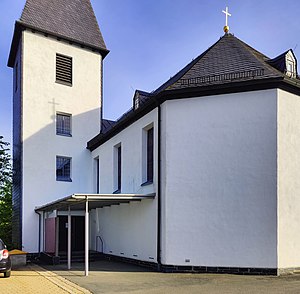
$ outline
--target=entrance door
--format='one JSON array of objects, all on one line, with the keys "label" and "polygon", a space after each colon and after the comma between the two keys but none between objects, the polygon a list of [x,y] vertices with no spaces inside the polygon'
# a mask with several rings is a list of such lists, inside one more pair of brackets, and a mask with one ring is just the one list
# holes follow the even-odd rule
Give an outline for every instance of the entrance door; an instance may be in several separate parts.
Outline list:
[{"label": "entrance door", "polygon": [[[84,216],[72,216],[71,219],[71,247],[72,251],[83,251],[84,249],[85,224],[85,220]],[[67,250],[67,242],[68,230],[67,226],[68,222],[68,217],[66,216],[59,216],[59,251],[62,252],[66,252]]]}]

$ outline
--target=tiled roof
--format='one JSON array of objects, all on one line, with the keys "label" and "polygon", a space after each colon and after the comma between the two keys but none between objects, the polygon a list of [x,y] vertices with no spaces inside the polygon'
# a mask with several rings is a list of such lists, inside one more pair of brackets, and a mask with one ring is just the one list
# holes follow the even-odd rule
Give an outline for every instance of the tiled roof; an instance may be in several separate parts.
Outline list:
[{"label": "tiled roof", "polygon": [[138,90],[137,89],[135,94],[137,99],[139,99],[140,104],[142,104],[146,102],[150,97],[151,99],[152,94],[144,91]]},{"label": "tiled roof", "polygon": [[225,34],[222,38],[202,54],[195,59],[173,77],[156,90],[154,92],[155,94],[165,90],[169,90],[180,89],[190,87],[198,87],[217,84],[229,83],[233,81],[241,81],[279,77],[282,77],[282,73],[266,62],[270,59],[264,55],[243,42],[231,34]]},{"label": "tiled roof", "polygon": [[89,45],[97,48],[106,50],[106,46],[99,28],[93,9],[89,0],[27,0],[20,20],[20,23],[37,29],[46,32],[73,40],[83,44]]},{"label": "tiled roof", "polygon": [[150,93],[136,90],[134,100],[138,98],[140,103],[138,108],[132,108],[118,119],[112,127],[107,129],[106,133],[102,133],[90,140],[87,144],[88,149],[93,150],[114,136],[135,121],[168,99],[178,99],[190,97],[195,97],[228,93],[233,93],[258,90],[271,89],[283,86],[290,91],[300,91],[300,79],[288,77],[278,64],[282,61],[284,55],[271,59],[248,45],[231,34],[226,34],[213,45],[190,63],[169,80],[154,91]]},{"label": "tiled roof", "polygon": [[144,91],[138,90],[136,90],[133,99],[133,108],[136,109],[140,107],[148,101],[153,95],[150,93]]},{"label": "tiled roof", "polygon": [[104,134],[108,132],[116,123],[116,121],[104,119],[102,119],[101,124],[101,134]]}]

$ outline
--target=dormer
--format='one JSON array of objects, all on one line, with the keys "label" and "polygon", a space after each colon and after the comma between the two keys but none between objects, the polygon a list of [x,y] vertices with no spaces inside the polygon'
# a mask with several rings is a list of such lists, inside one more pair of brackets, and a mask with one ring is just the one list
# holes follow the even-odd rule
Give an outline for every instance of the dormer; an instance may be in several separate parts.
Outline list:
[{"label": "dormer", "polygon": [[134,110],[136,110],[143,104],[151,97],[151,94],[143,91],[137,90],[136,89],[133,99],[133,106]]},{"label": "dormer", "polygon": [[290,76],[288,77],[293,77],[293,78],[297,77],[296,63],[296,59],[294,54],[293,54],[292,50],[290,50],[286,53],[285,57],[286,69],[286,75]]},{"label": "dormer", "polygon": [[275,68],[282,72],[289,77],[294,78],[298,77],[297,72],[297,60],[294,54],[292,49],[289,50],[273,59],[268,60],[268,63],[274,67]]}]

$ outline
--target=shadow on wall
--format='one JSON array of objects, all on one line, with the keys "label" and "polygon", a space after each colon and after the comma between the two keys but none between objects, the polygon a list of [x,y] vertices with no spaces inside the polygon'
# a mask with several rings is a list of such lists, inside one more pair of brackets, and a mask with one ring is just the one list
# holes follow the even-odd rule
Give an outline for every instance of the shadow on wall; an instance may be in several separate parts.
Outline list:
[{"label": "shadow on wall", "polygon": [[[23,180],[24,192],[29,194],[25,195],[25,202],[29,198],[34,199],[34,206],[39,205],[73,193],[92,192],[93,187],[92,182],[91,153],[86,148],[87,142],[100,132],[100,109],[95,109],[78,115],[74,115],[57,111],[58,107],[51,102],[48,103],[53,105],[53,113],[48,121],[52,121],[42,128],[38,128],[46,118],[43,114],[35,114],[34,119],[30,118],[27,126],[29,132],[23,131],[23,136],[28,136],[23,143]],[[56,181],[56,160],[57,156],[71,158],[70,177],[72,182]],[[68,128],[70,134],[68,135]]]},{"label": "shadow on wall", "polygon": [[[90,151],[86,149],[87,142],[100,132],[100,109],[95,109],[76,115],[72,115],[70,118],[71,135],[56,135],[57,123],[57,116],[59,108],[57,104],[49,103],[48,109],[26,116],[23,116],[23,144],[14,144],[14,153],[16,157],[14,164],[16,179],[22,179],[22,182],[16,180],[14,189],[13,210],[14,208],[13,223],[15,228],[14,237],[17,245],[22,219],[23,227],[23,245],[26,250],[32,252],[36,252],[36,248],[27,247],[28,244],[38,244],[38,235],[39,225],[38,216],[34,211],[35,207],[43,205],[74,193],[91,193],[93,188],[92,165],[92,159]],[[71,181],[58,181],[56,173],[57,156],[70,158],[70,177]],[[53,113],[47,117],[44,112]],[[49,107],[53,107],[53,111],[49,110]],[[67,127],[66,120],[64,126]],[[36,243],[31,241],[36,239]]]}]

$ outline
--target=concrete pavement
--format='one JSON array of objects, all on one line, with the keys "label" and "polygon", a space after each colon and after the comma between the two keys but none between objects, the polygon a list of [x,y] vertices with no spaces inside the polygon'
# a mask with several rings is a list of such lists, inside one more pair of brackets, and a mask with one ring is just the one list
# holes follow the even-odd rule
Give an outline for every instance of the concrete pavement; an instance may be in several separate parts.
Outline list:
[{"label": "concrete pavement", "polygon": [[241,294],[245,293],[266,294],[300,294],[300,275],[280,276],[282,277],[270,276],[250,276],[218,274],[170,274],[154,272],[141,267],[120,263],[105,261],[90,262],[90,272],[88,277],[84,276],[84,264],[74,264],[71,271],[66,270],[66,265],[54,266],[46,267],[65,278],[89,290],[94,294],[101,293],[111,293],[134,294],[140,293],[145,294],[182,294],[186,293],[191,294],[195,293],[224,294]]},{"label": "concrete pavement", "polygon": [[66,265],[40,267],[36,265],[30,265],[13,271],[10,278],[0,278],[0,293],[6,294],[33,294],[37,293],[48,294],[74,293],[95,294],[100,293],[141,294],[180,294],[189,293],[230,294],[257,293],[267,294],[271,293],[300,294],[300,275],[294,275],[277,277],[273,276],[247,276],[212,274],[169,274],[154,272],[144,268],[123,263],[104,261],[90,262],[90,272],[88,277],[84,277],[84,264],[73,264],[71,271],[66,270]]}]

